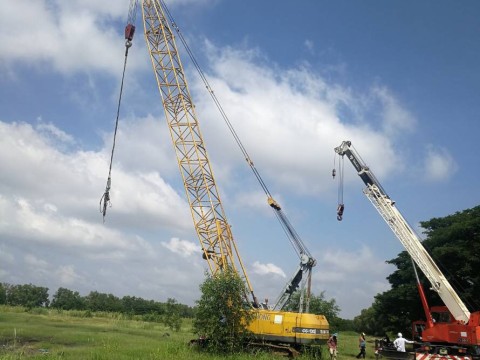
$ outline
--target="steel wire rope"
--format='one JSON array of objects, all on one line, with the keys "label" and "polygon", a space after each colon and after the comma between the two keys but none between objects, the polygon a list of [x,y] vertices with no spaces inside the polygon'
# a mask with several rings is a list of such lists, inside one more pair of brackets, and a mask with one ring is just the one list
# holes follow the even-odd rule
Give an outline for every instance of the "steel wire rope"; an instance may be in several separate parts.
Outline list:
[{"label": "steel wire rope", "polygon": [[[114,133],[113,138],[113,142],[110,159],[109,170],[107,182],[105,191],[100,200],[99,204],[101,212],[103,216],[103,222],[105,222],[106,211],[108,206],[111,206],[110,197],[111,181],[111,177],[112,167],[118,127],[122,96],[128,55],[129,49],[132,45],[131,40],[127,39],[125,43],[125,56],[122,77],[120,88],[116,117]],[[129,23],[132,24],[134,23],[134,19],[130,19],[132,10],[129,13]],[[136,5],[134,11],[136,13]]]},{"label": "steel wire rope", "polygon": [[172,25],[176,31],[183,45],[210,95],[231,133],[249,165],[266,194],[271,198],[271,194],[266,185],[252,161],[234,128],[209,83],[205,75],[179,28],[170,12],[166,6],[163,0],[160,0],[167,14]]},{"label": "steel wire rope", "polygon": [[[269,198],[273,198],[269,190],[255,166],[228,117],[221,104],[210,85],[204,73],[180,30],[164,1],[160,0],[160,2],[164,8],[168,18],[175,30],[204,84],[226,124],[251,169],[265,193]],[[287,236],[298,254],[297,246],[301,253],[306,253],[310,258],[311,256],[300,237],[286,217],[282,210],[278,206],[278,209],[272,206],[277,214],[277,218],[281,224]]]},{"label": "steel wire rope", "polygon": [[344,204],[344,195],[343,197],[344,191],[344,157],[339,155],[338,172],[339,179],[338,188],[337,199],[338,205]]},{"label": "steel wire rope", "polygon": [[344,196],[343,198],[344,190],[344,156],[335,154],[334,157],[334,167],[332,171],[332,177],[335,179],[337,173],[336,168],[336,159],[338,155],[338,178],[337,201],[337,220],[342,222],[345,205],[344,204]]}]

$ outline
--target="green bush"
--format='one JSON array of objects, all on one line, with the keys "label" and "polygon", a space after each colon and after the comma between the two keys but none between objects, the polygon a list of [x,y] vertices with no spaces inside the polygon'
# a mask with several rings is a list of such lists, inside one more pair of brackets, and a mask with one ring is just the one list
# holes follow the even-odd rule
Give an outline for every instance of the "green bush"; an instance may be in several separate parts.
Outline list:
[{"label": "green bush", "polygon": [[245,284],[238,274],[230,269],[228,269],[213,276],[207,276],[206,280],[202,283],[200,287],[202,294],[201,298],[197,303],[197,310],[194,322],[194,330],[202,339],[206,339],[207,348],[214,352],[229,353],[234,353],[243,349],[243,346],[251,335],[247,328],[248,324],[253,320],[253,313],[250,306],[246,301],[246,292]]}]

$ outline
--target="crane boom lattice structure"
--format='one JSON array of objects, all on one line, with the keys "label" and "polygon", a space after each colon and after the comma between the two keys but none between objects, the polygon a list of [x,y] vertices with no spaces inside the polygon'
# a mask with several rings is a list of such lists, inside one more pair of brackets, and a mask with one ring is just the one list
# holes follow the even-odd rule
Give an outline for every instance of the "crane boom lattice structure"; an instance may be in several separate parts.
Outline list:
[{"label": "crane boom lattice structure", "polygon": [[144,0],[142,6],[142,10],[145,27],[145,36],[159,90],[161,95],[166,118],[176,153],[179,167],[183,180],[195,227],[201,243],[205,258],[213,275],[229,266],[243,277],[255,301],[252,288],[240,257],[224,212],[200,130],[194,106],[188,88],[172,30],[159,0]]},{"label": "crane boom lattice structure", "polygon": [[[329,325],[325,316],[307,313],[281,311],[269,308],[266,302],[262,304],[258,303],[240,256],[224,211],[200,129],[194,105],[189,90],[175,40],[174,29],[179,37],[198,70],[198,65],[166,6],[162,0],[131,0],[125,35],[127,51],[131,45],[135,31],[134,21],[137,7],[141,2],[145,38],[173,145],[196,232],[202,248],[203,258],[207,261],[210,274],[214,276],[230,268],[243,279],[246,287],[245,300],[251,295],[250,305],[254,320],[246,326],[253,335],[253,341],[247,345],[255,347],[265,347],[293,356],[307,348],[318,356],[329,335]],[[315,261],[309,255],[302,257],[303,264],[299,272],[304,271],[314,265]],[[288,290],[294,290],[299,286],[299,281],[294,281]],[[211,94],[213,94],[201,70],[200,74]],[[260,180],[259,175],[251,163],[252,168]],[[275,206],[276,212],[280,211],[280,206]],[[307,253],[302,246],[300,253]],[[216,104],[221,109],[217,100],[213,95]]]}]

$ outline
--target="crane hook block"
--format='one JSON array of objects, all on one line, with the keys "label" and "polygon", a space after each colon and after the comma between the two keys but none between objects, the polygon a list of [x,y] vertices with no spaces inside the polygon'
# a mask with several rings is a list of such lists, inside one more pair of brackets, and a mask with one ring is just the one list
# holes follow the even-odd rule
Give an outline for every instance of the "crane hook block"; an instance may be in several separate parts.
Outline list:
[{"label": "crane hook block", "polygon": [[133,38],[135,31],[135,26],[132,24],[128,24],[125,28],[125,39],[131,42]]},{"label": "crane hook block", "polygon": [[338,221],[342,221],[343,217],[344,208],[344,204],[339,204],[337,208],[337,219]]},{"label": "crane hook block", "polygon": [[334,169],[336,168],[332,169],[332,178],[335,179],[336,173],[336,169]]}]

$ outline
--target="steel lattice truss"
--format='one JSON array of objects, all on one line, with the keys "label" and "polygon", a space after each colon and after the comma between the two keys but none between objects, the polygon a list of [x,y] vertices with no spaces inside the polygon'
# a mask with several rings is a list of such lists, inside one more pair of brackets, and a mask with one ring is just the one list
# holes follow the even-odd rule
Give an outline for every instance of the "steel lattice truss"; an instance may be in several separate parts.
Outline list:
[{"label": "steel lattice truss", "polygon": [[145,30],[145,36],[162,101],[173,144],[175,149],[178,163],[183,180],[195,227],[204,253],[204,257],[208,262],[211,273],[215,274],[228,266],[244,277],[249,287],[250,285],[230,230],[218,192],[199,126],[194,106],[189,91],[175,41],[174,35],[159,0],[145,0],[142,7]]}]

